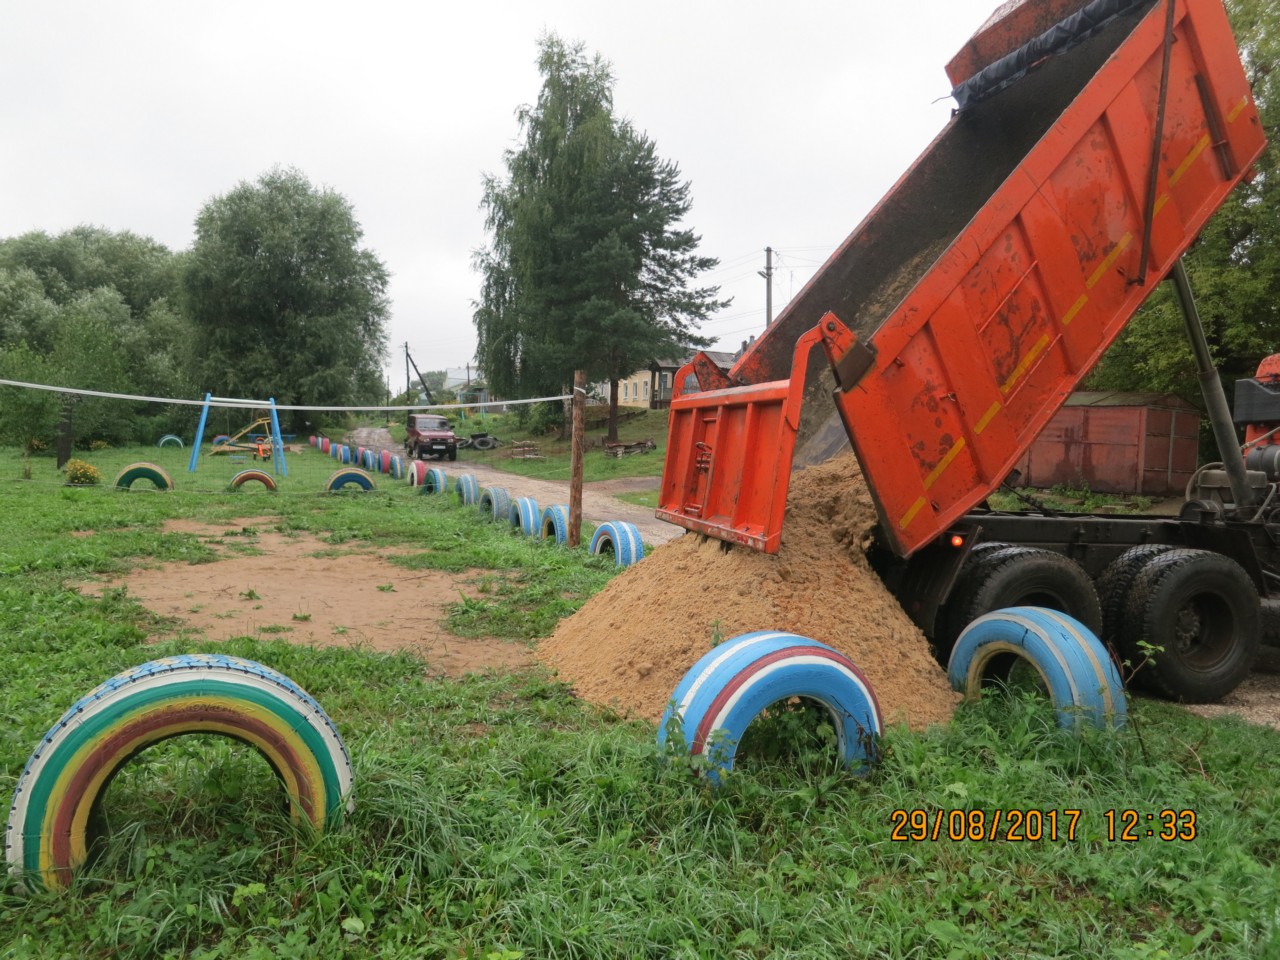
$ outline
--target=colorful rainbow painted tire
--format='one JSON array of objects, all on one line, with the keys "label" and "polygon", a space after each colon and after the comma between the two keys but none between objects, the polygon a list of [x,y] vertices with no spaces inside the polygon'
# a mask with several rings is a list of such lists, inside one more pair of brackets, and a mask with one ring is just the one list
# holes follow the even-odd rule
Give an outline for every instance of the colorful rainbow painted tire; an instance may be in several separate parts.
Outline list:
[{"label": "colorful rainbow painted tire", "polygon": [[171,434],[166,434],[160,438],[157,445],[160,447],[171,446],[175,445],[181,449],[184,445],[182,440],[179,436]]},{"label": "colorful rainbow painted tire", "polygon": [[1092,631],[1067,614],[1045,608],[1026,606],[997,610],[973,620],[958,637],[948,663],[948,677],[953,688],[965,694],[967,700],[977,699],[983,686],[1009,678],[1009,669],[1020,660],[1028,663],[1038,672],[1057,712],[1059,727],[1072,728],[1084,722],[1096,726],[1122,726],[1127,720],[1127,705],[1122,680],[1110,655]]},{"label": "colorful rainbow painted tire", "polygon": [[751,722],[771,704],[795,697],[809,698],[823,705],[830,713],[837,733],[837,753],[846,767],[864,769],[877,759],[876,741],[883,728],[880,710],[870,684],[851,660],[829,646],[798,635],[774,631],[756,631],[723,642],[701,658],[682,678],[660,723],[657,739],[660,746],[667,742],[670,726],[680,728],[691,755],[705,755],[710,762],[707,777],[715,783],[733,767],[737,746]]},{"label": "colorful rainbow painted tire", "polygon": [[644,558],[644,545],[638,528],[632,523],[620,521],[609,521],[602,524],[595,531],[590,542],[590,553],[594,555],[612,554],[616,567],[627,567]]},{"label": "colorful rainbow painted tire", "polygon": [[505,488],[495,487],[489,487],[482,492],[478,505],[479,511],[489,519],[495,521],[505,521],[508,516],[511,500],[508,492]]},{"label": "colorful rainbow painted tire", "polygon": [[455,486],[455,491],[463,505],[477,505],[479,498],[479,492],[478,483],[474,475],[464,474],[457,479]]},{"label": "colorful rainbow painted tire", "polygon": [[568,538],[569,520],[568,516],[569,508],[565,505],[548,506],[543,512],[540,520],[539,533],[540,538],[544,540],[552,540],[557,544],[565,544]]},{"label": "colorful rainbow painted tire", "polygon": [[314,699],[287,677],[256,662],[228,656],[196,654],[157,659],[115,676],[76,702],[46,734],[24,767],[15,790],[5,837],[6,859],[13,873],[24,876],[31,887],[63,888],[87,857],[90,814],[115,773],[136,753],[161,740],[188,733],[218,734],[255,746],[271,766],[288,792],[294,821],[308,820],[317,830],[336,826],[351,808],[352,768],[344,743],[333,723]]},{"label": "colorful rainbow painted tire", "polygon": [[372,477],[361,469],[354,467],[348,467],[339,470],[332,474],[326,482],[324,488],[325,493],[338,491],[349,485],[355,485],[366,491],[374,490],[374,482]]},{"label": "colorful rainbow painted tire", "polygon": [[159,490],[165,491],[173,489],[173,481],[164,469],[154,464],[143,462],[127,465],[116,478],[114,486],[119,489],[130,489],[135,481],[142,479],[150,481]]},{"label": "colorful rainbow painted tire", "polygon": [[525,536],[535,537],[539,535],[540,510],[537,501],[533,498],[523,497],[512,501],[509,508],[508,517],[509,523]]},{"label": "colorful rainbow painted tire", "polygon": [[446,475],[442,469],[438,468],[431,468],[426,471],[421,490],[422,494],[435,494],[448,492],[448,480]]},{"label": "colorful rainbow painted tire", "polygon": [[387,471],[393,479],[398,480],[403,479],[405,474],[404,463],[402,459],[399,455],[391,455]]},{"label": "colorful rainbow painted tire", "polygon": [[261,470],[250,468],[239,472],[230,479],[228,489],[233,491],[238,489],[247,482],[254,481],[261,483],[268,491],[277,491],[277,485],[273,475]]},{"label": "colorful rainbow painted tire", "polygon": [[379,466],[380,472],[386,474],[391,472],[392,454],[387,450],[382,450],[379,454]]}]

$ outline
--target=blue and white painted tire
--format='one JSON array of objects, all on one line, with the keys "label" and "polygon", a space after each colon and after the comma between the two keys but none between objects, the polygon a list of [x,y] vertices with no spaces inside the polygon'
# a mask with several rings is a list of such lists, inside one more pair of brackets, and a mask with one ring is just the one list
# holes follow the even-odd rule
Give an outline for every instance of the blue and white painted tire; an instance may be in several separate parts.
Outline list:
[{"label": "blue and white painted tire", "polygon": [[658,727],[657,742],[663,746],[678,727],[691,754],[708,758],[708,777],[715,783],[733,767],[737,746],[752,721],[771,704],[797,697],[814,700],[829,710],[837,737],[837,754],[846,768],[864,770],[877,759],[877,741],[883,727],[880,709],[870,684],[852,660],[825,644],[794,634],[776,631],[755,631],[725,641],[703,656],[685,675],[677,687]]},{"label": "blue and white painted tire", "polygon": [[324,488],[324,492],[334,492],[340,490],[349,485],[354,485],[365,491],[370,491],[374,489],[374,482],[372,477],[364,471],[355,467],[348,467],[339,470],[332,474],[326,482]]},{"label": "blue and white painted tire", "polygon": [[179,436],[172,434],[166,434],[160,438],[157,445],[160,447],[171,446],[175,445],[181,449],[184,445],[182,440]]},{"label": "blue and white painted tire", "polygon": [[602,524],[595,530],[590,543],[590,553],[594,555],[613,555],[616,567],[627,567],[644,558],[644,545],[638,528],[632,523],[621,521],[609,521]]},{"label": "blue and white painted tire", "polygon": [[421,488],[421,494],[437,494],[447,492],[449,486],[447,476],[441,468],[433,468],[426,470]]},{"label": "blue and white painted tire", "polygon": [[56,889],[67,885],[88,854],[90,813],[117,770],[147,746],[168,738],[189,733],[220,734],[251,745],[265,758],[288,792],[293,820],[307,820],[317,829],[335,826],[352,807],[352,766],[339,731],[317,702],[292,680],[257,662],[218,654],[190,654],[157,659],[114,676],[78,700],[46,734],[28,760],[14,791],[5,837],[5,855],[11,872],[24,878],[29,886]]},{"label": "blue and white painted tire", "polygon": [[1021,606],[997,610],[973,620],[960,635],[952,651],[947,674],[953,688],[963,693],[968,701],[977,699],[983,686],[1007,676],[1009,667],[1015,658],[1028,662],[1038,673],[1057,712],[1059,726],[1071,728],[1085,722],[1097,726],[1122,726],[1127,718],[1127,703],[1121,678],[1110,655],[1094,633],[1069,615],[1048,608]]},{"label": "blue and white painted tire", "polygon": [[468,506],[473,506],[478,503],[480,494],[478,483],[474,475],[464,474],[457,479],[455,486],[455,491],[461,503]]},{"label": "blue and white painted tire", "polygon": [[531,537],[537,537],[540,532],[540,521],[541,515],[536,499],[528,497],[516,498],[511,502],[508,513],[508,520],[511,526],[516,528],[521,534]]},{"label": "blue and white painted tire", "polygon": [[569,522],[569,508],[565,505],[554,505],[546,507],[540,519],[539,532],[540,539],[546,540],[551,539],[557,544],[565,544],[568,538]]},{"label": "blue and white painted tire", "polygon": [[398,455],[391,455],[387,471],[394,480],[404,479],[405,471],[403,459]]},{"label": "blue and white painted tire", "polygon": [[511,500],[508,492],[505,488],[495,487],[489,487],[484,490],[480,497],[478,506],[479,510],[488,519],[495,521],[505,521],[508,517]]}]

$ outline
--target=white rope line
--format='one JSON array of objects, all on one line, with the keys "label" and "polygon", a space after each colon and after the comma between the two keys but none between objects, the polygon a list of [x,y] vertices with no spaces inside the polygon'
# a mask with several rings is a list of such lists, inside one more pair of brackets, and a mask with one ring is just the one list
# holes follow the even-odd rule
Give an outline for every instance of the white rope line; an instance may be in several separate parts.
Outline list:
[{"label": "white rope line", "polygon": [[555,396],[517,400],[446,404],[379,406],[330,406],[273,404],[269,401],[229,400],[222,397],[210,400],[183,398],[162,398],[56,386],[0,379],[0,385],[93,397],[168,404],[230,408],[272,408],[282,411],[309,411],[344,412],[434,410],[521,405],[571,399],[571,394]]}]

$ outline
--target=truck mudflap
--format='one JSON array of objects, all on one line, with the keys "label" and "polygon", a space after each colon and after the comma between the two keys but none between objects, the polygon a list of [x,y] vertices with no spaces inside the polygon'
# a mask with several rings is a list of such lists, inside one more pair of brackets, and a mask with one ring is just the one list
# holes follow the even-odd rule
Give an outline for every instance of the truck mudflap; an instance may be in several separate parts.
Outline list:
[{"label": "truck mudflap", "polygon": [[[1081,84],[1040,135],[985,198],[972,197],[973,213],[944,239],[935,231],[954,222],[914,208],[962,193],[971,168],[953,163],[957,140],[968,150],[1022,144],[996,125],[1010,93],[1028,101],[1055,78],[1049,67],[959,116],[728,374],[737,386],[681,396],[671,404],[671,432],[658,516],[694,530],[770,552],[778,547],[809,351],[821,341],[837,376],[836,405],[879,512],[882,544],[902,558],[924,547],[991,493],[1248,171],[1266,142],[1223,7],[1218,0],[1181,0],[1171,10],[1154,3],[1143,16],[1117,22],[1064,57],[1063,73]],[[782,346],[799,331],[788,380],[778,380]],[[875,286],[888,276],[894,299]]]}]

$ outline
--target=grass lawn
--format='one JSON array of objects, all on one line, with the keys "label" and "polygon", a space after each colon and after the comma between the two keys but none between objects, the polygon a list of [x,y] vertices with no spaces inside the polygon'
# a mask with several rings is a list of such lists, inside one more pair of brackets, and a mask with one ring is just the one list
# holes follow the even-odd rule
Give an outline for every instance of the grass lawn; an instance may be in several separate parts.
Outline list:
[{"label": "grass lawn", "polygon": [[[354,761],[356,809],[342,827],[320,836],[291,824],[270,768],[254,751],[231,741],[188,735],[152,747],[127,764],[105,793],[106,834],[97,856],[64,893],[0,891],[0,958],[581,958],[1127,958],[1280,956],[1280,733],[1230,720],[1207,722],[1166,703],[1137,700],[1125,730],[1065,733],[1042,701],[994,696],[962,709],[948,729],[887,733],[882,764],[861,780],[833,766],[827,728],[781,718],[754,735],[722,789],[712,791],[686,760],[657,752],[652,726],[590,706],[542,670],[442,679],[415,657],[240,638],[219,649],[273,666],[309,691],[335,721]],[[0,804],[10,796],[29,755],[66,707],[108,676],[156,657],[209,648],[197,638],[153,644],[157,620],[122,590],[88,599],[69,584],[151,561],[212,562],[196,538],[160,529],[175,516],[219,522],[255,516],[280,530],[311,530],[334,544],[357,541],[411,546],[420,564],[505,570],[529,589],[489,597],[483,631],[530,643],[607,582],[614,569],[598,558],[522,540],[444,498],[423,498],[404,483],[381,482],[372,494],[319,494],[335,463],[306,447],[293,455],[279,493],[223,490],[234,465],[203,462],[193,475],[177,448],[106,451],[85,456],[110,480],[128,462],[151,459],[171,471],[177,489],[167,493],[64,487],[50,459],[34,459],[27,480],[18,454],[0,450]],[[987,834],[996,810],[1022,813],[1023,832]],[[1176,811],[1172,839],[1160,839],[1164,810]],[[1136,840],[1120,839],[1131,810],[1136,812]]]}]

